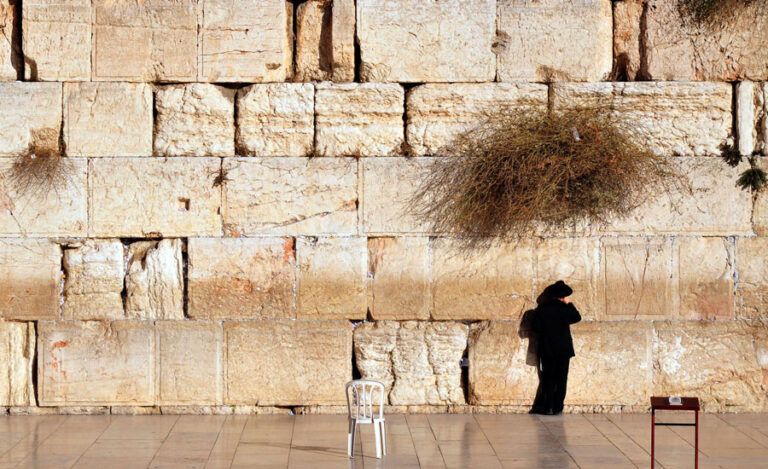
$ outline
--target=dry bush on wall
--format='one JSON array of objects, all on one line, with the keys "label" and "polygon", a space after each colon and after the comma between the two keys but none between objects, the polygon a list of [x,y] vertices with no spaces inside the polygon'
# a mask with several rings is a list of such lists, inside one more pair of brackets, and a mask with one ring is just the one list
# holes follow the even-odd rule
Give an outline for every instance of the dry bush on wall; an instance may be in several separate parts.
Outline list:
[{"label": "dry bush on wall", "polygon": [[33,130],[27,151],[17,157],[9,169],[7,178],[14,192],[19,196],[32,198],[40,196],[45,197],[50,193],[54,193],[59,197],[59,192],[65,190],[70,185],[75,170],[71,161],[62,156],[60,137],[59,132],[54,129]]},{"label": "dry bush on wall", "polygon": [[718,19],[728,15],[741,8],[757,3],[765,3],[768,7],[768,1],[764,0],[678,0],[678,8],[683,15],[691,19],[698,24],[714,22]]}]

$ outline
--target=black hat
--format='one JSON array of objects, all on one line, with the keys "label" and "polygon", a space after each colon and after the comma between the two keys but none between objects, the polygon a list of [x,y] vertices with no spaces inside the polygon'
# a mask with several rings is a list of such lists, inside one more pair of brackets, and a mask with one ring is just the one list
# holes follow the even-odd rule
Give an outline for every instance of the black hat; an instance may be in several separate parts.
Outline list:
[{"label": "black hat", "polygon": [[569,296],[573,294],[572,288],[566,284],[561,280],[558,280],[558,281],[546,287],[542,295],[543,296],[551,298],[564,298]]}]

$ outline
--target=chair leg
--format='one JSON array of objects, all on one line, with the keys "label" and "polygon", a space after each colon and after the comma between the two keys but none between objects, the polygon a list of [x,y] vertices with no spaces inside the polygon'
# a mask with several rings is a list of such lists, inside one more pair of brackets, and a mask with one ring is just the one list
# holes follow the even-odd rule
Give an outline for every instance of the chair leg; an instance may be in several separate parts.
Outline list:
[{"label": "chair leg", "polygon": [[373,424],[375,435],[376,455],[377,459],[381,459],[382,455],[381,434],[380,429],[378,422],[375,422],[374,426]]},{"label": "chair leg", "polygon": [[382,451],[383,455],[387,455],[386,432],[385,423],[386,422],[382,421],[380,423],[381,427],[381,431]]},{"label": "chair leg", "polygon": [[348,457],[353,459],[354,455],[354,450],[356,427],[356,421],[350,418],[348,421]]}]

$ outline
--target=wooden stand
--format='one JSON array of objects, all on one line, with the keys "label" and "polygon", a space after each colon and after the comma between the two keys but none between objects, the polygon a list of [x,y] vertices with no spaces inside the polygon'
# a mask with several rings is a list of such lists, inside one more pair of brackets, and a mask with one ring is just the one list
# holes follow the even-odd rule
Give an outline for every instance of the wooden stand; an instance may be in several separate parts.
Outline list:
[{"label": "wooden stand", "polygon": [[[668,397],[651,397],[652,418],[651,423],[651,468],[655,468],[655,426],[659,425],[666,426],[695,426],[695,469],[698,469],[698,432],[699,412],[700,408],[699,399],[695,397],[683,397],[681,405],[670,405]],[[695,423],[682,423],[656,422],[655,415],[656,410],[695,411]]]}]

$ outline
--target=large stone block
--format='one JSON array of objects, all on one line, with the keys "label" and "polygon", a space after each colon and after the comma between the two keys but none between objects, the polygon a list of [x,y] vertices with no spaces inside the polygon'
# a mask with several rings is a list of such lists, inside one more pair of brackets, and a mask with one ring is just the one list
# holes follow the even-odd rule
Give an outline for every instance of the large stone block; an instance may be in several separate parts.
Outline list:
[{"label": "large stone block", "polygon": [[297,314],[298,318],[313,319],[321,318],[334,319],[365,319],[367,311],[367,301],[365,288],[367,261],[367,240],[363,237],[350,237],[348,238],[298,238],[296,247],[298,268],[297,289]]},{"label": "large stone block", "polygon": [[152,91],[149,85],[143,84],[109,83],[65,83],[64,88],[64,134],[67,154],[73,156],[152,156],[153,122],[153,104]]},{"label": "large stone block", "polygon": [[295,80],[300,81],[320,81],[349,82],[354,81],[355,69],[355,4],[354,0],[310,0],[298,6],[296,17],[296,67]]},{"label": "large stone block", "polygon": [[396,2],[381,0],[358,0],[357,4],[357,36],[360,46],[361,67],[360,74],[363,81],[380,82],[470,82],[493,81],[496,70],[496,58],[492,49],[496,32],[496,0],[463,1],[459,0],[437,1],[408,0]]},{"label": "large stone block", "polygon": [[282,0],[207,0],[203,4],[202,24],[200,30],[200,80],[212,82],[280,82],[290,78],[292,65],[292,11],[290,3]]},{"label": "large stone block", "polygon": [[38,326],[39,341],[37,350],[38,364],[38,395],[41,406],[83,405],[153,405],[155,401],[155,335],[152,323],[126,321],[104,322],[95,321],[59,322],[41,321]]},{"label": "large stone block", "polygon": [[61,130],[62,112],[62,85],[58,83],[40,83],[10,82],[0,84],[0,156],[14,156],[22,154],[35,144],[41,144],[49,147],[58,142],[37,141],[36,136],[48,134],[58,136]]},{"label": "large stone block", "polygon": [[129,318],[144,319],[184,319],[184,271],[182,253],[182,241],[178,239],[164,239],[159,241],[141,241],[133,243],[129,246],[127,256],[127,275],[125,279],[126,298],[125,302],[126,314]]},{"label": "large stone block", "polygon": [[734,251],[732,242],[724,238],[685,238],[681,237],[676,240],[676,247],[678,251],[678,271],[680,303],[680,316],[695,319],[731,319],[734,315],[735,294],[734,289]]},{"label": "large stone block", "polygon": [[357,162],[352,158],[279,158],[241,158],[224,160],[224,167],[230,180],[225,185],[224,227],[227,232],[236,236],[246,236],[268,234],[317,235],[352,235],[357,233]]},{"label": "large stone block", "polygon": [[294,318],[295,252],[294,240],[289,238],[193,238],[189,240],[188,315],[195,318]]},{"label": "large stone block", "polygon": [[225,404],[288,405],[337,405],[345,403],[344,386],[352,377],[352,332],[350,324],[346,321],[327,320],[323,321],[264,321],[225,323],[226,361]]},{"label": "large stone block", "polygon": [[487,319],[518,319],[533,303],[532,298],[534,287],[534,257],[531,243],[523,240],[495,243],[486,249],[471,251],[464,249],[458,241],[447,238],[436,238],[432,242],[433,276],[433,303],[432,318],[437,319],[464,319],[468,320]]},{"label": "large stone block", "polygon": [[384,383],[389,404],[396,405],[428,405],[465,404],[461,380],[461,358],[467,346],[468,326],[456,322],[390,321],[359,324],[354,333],[354,347],[357,366],[363,379],[372,379]]},{"label": "large stone block", "polygon": [[563,280],[573,288],[574,292],[572,299],[584,319],[593,319],[601,316],[606,302],[598,289],[600,268],[600,247],[599,240],[595,238],[544,238],[537,242],[535,248],[536,280],[536,293],[540,294],[545,287],[559,280]]},{"label": "large stone block", "polygon": [[482,84],[429,84],[418,86],[407,93],[407,143],[412,152],[417,155],[434,155],[449,146],[456,137],[481,123],[494,112],[522,112],[533,109],[546,109],[548,91],[546,85],[530,83],[486,83]]},{"label": "large stone block", "polygon": [[613,58],[613,25],[611,0],[498,0],[498,76],[501,81],[599,81],[606,79],[611,71]]},{"label": "large stone block", "polygon": [[45,240],[19,239],[0,239],[0,317],[7,319],[55,319],[59,317],[59,298],[61,286],[61,249],[58,245]]},{"label": "large stone block", "polygon": [[404,90],[399,84],[330,84],[324,83],[316,85],[315,104],[315,127],[316,153],[321,156],[386,156],[400,153],[404,140],[404,125],[403,121],[404,103]]},{"label": "large stone block", "polygon": [[35,328],[34,323],[0,322],[0,406],[35,406],[35,396],[32,375],[32,367],[35,351]]},{"label": "large stone block", "polygon": [[625,0],[613,3],[613,43],[615,59],[615,73],[612,77],[613,80],[628,80],[632,81],[641,78],[643,73],[647,73],[646,69],[641,71],[641,24],[645,0]]},{"label": "large stone block", "polygon": [[167,159],[141,158],[98,158],[90,161],[90,235],[102,237],[192,236],[221,235],[220,203],[221,199],[221,189],[212,187],[212,181],[220,169],[220,160],[216,158],[171,158]]},{"label": "large stone block", "polygon": [[737,290],[739,307],[738,312],[739,316],[745,318],[768,318],[768,266],[765,261],[768,250],[768,238],[759,237],[757,238],[740,238],[737,242]]},{"label": "large stone block", "polygon": [[124,317],[122,292],[125,278],[124,249],[121,240],[106,240],[88,239],[79,245],[67,247],[64,251],[63,266],[65,277],[64,288],[63,319],[89,320],[120,319]]},{"label": "large stone block", "polygon": [[15,18],[21,16],[21,6],[14,0],[0,0],[0,81],[13,81],[20,77],[18,72],[21,68],[23,59],[18,52],[20,45],[18,40],[20,37],[20,30],[15,22]]},{"label": "large stone block", "polygon": [[235,90],[208,84],[197,83],[188,85],[173,85],[160,88],[156,95],[156,107],[157,115],[155,126],[154,153],[158,156],[233,156],[235,139],[234,108]]},{"label": "large stone block", "polygon": [[285,83],[251,85],[237,92],[237,142],[238,154],[264,157],[273,156],[308,156],[312,154],[314,141],[314,87],[310,84]]},{"label": "large stone block", "polygon": [[429,251],[429,237],[382,237],[368,239],[368,249],[369,307],[372,317],[377,320],[386,319],[418,319],[425,320],[430,318],[431,298],[431,271]]}]

